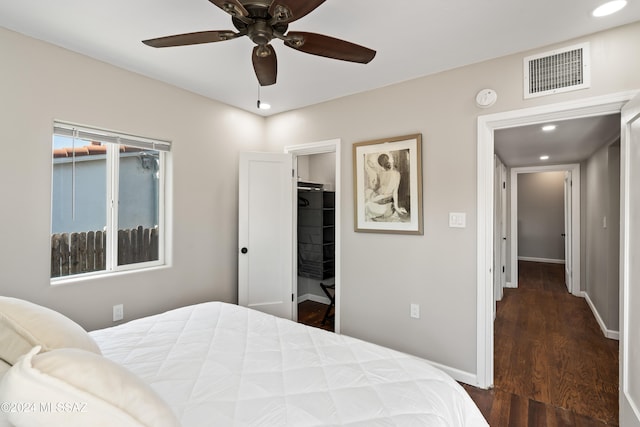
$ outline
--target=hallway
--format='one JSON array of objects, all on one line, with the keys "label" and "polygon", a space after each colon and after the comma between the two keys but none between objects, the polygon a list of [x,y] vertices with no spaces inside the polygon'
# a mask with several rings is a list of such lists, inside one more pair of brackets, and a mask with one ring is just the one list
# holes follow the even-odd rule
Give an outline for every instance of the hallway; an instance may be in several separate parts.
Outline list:
[{"label": "hallway", "polygon": [[578,425],[591,426],[618,425],[618,341],[605,338],[585,300],[569,294],[564,284],[563,264],[550,264],[520,261],[519,266],[520,274],[519,289],[505,289],[504,299],[498,302],[495,326],[495,389],[487,391],[466,387],[492,426],[552,426]]}]

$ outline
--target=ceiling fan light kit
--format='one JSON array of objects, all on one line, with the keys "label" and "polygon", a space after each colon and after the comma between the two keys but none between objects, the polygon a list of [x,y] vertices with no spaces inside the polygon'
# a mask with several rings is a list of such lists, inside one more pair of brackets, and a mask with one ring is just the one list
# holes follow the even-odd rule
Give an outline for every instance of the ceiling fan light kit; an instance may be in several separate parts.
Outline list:
[{"label": "ceiling fan light kit", "polygon": [[262,86],[258,85],[257,101],[256,104],[257,109],[262,110],[269,110],[271,107],[271,105],[267,103],[261,101],[260,87]]},{"label": "ceiling fan light kit", "polygon": [[157,48],[191,45],[224,41],[246,36],[256,44],[252,53],[252,62],[257,79],[261,86],[275,85],[277,78],[277,59],[275,50],[270,43],[273,39],[283,40],[285,46],[305,53],[339,60],[367,64],[375,57],[376,52],[363,46],[317,33],[301,32],[287,32],[289,23],[301,18],[319,7],[326,0],[208,0],[213,4],[230,15],[237,32],[226,30],[219,31],[215,30],[181,34],[144,40],[144,44]]}]

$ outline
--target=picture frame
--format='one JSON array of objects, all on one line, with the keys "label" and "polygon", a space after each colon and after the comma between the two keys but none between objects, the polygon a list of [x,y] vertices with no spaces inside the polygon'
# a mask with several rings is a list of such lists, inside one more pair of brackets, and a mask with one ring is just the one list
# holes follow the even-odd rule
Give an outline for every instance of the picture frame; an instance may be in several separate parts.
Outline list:
[{"label": "picture frame", "polygon": [[422,178],[422,134],[413,134],[404,136],[361,142],[353,144],[354,220],[354,232],[410,234],[423,235]]}]

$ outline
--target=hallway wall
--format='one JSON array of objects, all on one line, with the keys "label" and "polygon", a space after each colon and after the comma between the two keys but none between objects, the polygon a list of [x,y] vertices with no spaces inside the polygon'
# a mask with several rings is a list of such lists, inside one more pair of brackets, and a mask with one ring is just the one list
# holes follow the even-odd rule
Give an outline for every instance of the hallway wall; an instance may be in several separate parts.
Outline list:
[{"label": "hallway wall", "polygon": [[565,232],[564,217],[564,172],[520,173],[518,180],[518,259],[540,260],[547,262],[564,262],[565,256],[564,239],[561,235]]},{"label": "hallway wall", "polygon": [[585,272],[583,287],[597,314],[601,319],[601,328],[605,329],[605,335],[619,331],[619,275],[620,191],[620,151],[619,139],[616,143],[606,146],[599,150],[585,162],[586,176],[585,226],[584,230],[585,240]]}]

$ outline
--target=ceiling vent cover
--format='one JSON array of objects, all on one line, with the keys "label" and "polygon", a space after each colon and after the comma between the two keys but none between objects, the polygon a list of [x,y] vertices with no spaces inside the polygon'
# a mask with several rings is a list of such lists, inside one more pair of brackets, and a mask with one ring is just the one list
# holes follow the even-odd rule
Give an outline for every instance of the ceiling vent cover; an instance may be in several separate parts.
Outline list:
[{"label": "ceiling vent cover", "polygon": [[582,89],[590,87],[590,66],[589,43],[584,43],[565,48],[531,56],[524,58],[524,99]]}]

